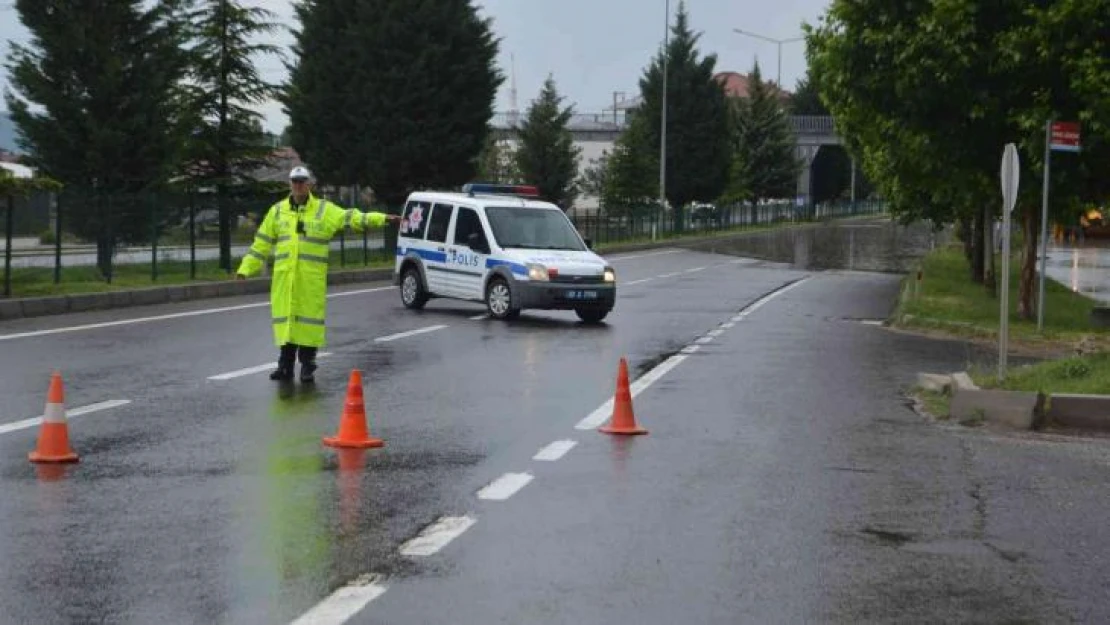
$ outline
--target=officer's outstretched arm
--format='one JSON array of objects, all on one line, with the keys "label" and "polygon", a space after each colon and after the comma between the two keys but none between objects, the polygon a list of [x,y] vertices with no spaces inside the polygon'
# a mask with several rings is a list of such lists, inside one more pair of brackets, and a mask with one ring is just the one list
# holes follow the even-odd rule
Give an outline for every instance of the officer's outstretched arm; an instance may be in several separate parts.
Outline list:
[{"label": "officer's outstretched arm", "polygon": [[271,252],[277,238],[276,231],[275,211],[271,208],[257,230],[253,243],[241,262],[237,273],[248,277],[256,275],[260,272]]},{"label": "officer's outstretched arm", "polygon": [[342,208],[329,201],[327,215],[328,228],[331,232],[335,233],[348,228],[356,232],[361,232],[374,228],[384,227],[390,216],[385,213],[373,211],[365,212],[352,208]]}]

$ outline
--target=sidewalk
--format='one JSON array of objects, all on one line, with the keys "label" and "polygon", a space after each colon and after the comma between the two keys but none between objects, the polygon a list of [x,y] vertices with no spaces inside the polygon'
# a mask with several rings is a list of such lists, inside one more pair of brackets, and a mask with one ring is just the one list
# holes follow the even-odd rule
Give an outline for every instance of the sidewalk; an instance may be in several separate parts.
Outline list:
[{"label": "sidewalk", "polygon": [[1110,247],[1098,246],[1089,243],[1077,246],[1063,246],[1050,243],[1047,250],[1047,261],[1046,276],[1059,282],[1074,291],[1097,300],[1103,304],[1110,305]]}]

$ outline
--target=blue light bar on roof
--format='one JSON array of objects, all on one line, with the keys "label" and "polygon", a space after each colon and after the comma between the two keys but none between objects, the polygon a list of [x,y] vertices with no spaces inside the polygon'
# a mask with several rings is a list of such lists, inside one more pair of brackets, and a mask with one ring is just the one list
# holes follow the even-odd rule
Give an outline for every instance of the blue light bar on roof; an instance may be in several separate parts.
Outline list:
[{"label": "blue light bar on roof", "polygon": [[522,197],[539,197],[539,192],[537,187],[532,185],[510,185],[486,183],[469,183],[462,186],[462,191],[469,194],[481,193],[488,194],[495,194],[510,195]]}]

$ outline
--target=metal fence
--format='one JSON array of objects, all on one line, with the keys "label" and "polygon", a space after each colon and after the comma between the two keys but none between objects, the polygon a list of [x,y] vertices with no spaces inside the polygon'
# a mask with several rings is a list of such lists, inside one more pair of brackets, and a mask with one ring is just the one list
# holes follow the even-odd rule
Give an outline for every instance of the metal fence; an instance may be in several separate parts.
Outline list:
[{"label": "metal fence", "polygon": [[[258,224],[272,204],[286,192],[253,192],[225,196],[222,201],[231,219],[230,262],[220,263],[218,204],[215,194],[198,190],[103,196],[69,190],[58,193],[41,192],[25,197],[0,198],[4,271],[2,297],[16,297],[101,290],[107,285],[135,286],[203,280],[225,280],[234,272],[251,243]],[[883,212],[883,204],[876,202],[839,202],[806,207],[789,203],[698,207],[684,211],[678,224],[673,214],[643,207],[604,207],[588,213],[572,210],[569,215],[579,231],[595,245],[663,239],[685,234],[699,234],[757,228],[779,223],[794,223]],[[332,265],[339,268],[365,266],[390,259],[396,239],[395,227],[363,233],[340,233],[332,243]],[[323,191],[325,196],[343,205],[399,213],[399,208],[366,207],[356,190]]]},{"label": "metal fence", "polygon": [[[101,195],[73,191],[33,193],[29,196],[0,197],[0,226],[4,271],[2,297],[87,290],[90,283],[138,285],[193,280],[226,280],[248,250],[257,227],[269,208],[287,193],[252,192],[226,195],[221,201],[230,217],[230,263],[220,263],[219,210],[221,202],[209,191],[186,191]],[[339,267],[364,266],[385,257],[385,238],[380,230],[367,233],[340,233],[332,243],[332,262]],[[345,206],[359,206],[349,192],[325,195]]]}]

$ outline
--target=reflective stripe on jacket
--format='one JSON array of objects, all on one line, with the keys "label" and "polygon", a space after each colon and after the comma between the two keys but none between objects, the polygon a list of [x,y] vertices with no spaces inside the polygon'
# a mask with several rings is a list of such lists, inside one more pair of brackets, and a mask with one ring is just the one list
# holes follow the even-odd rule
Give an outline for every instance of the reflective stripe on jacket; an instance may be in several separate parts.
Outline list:
[{"label": "reflective stripe on jacket", "polygon": [[[386,225],[386,214],[378,212],[363,212],[356,209],[346,209],[310,194],[304,206],[294,208],[288,197],[271,207],[258,229],[251,247],[241,262],[238,273],[250,277],[258,274],[270,257],[274,262],[271,284],[271,315],[275,343],[280,346],[288,343],[318,347],[325,343],[327,278],[331,239],[342,229],[349,228],[357,232]],[[303,229],[298,233],[298,223],[303,223]]]}]

